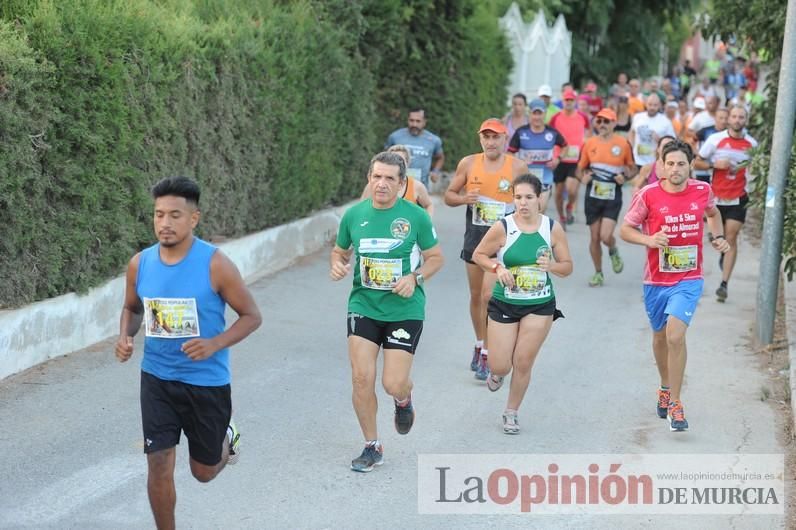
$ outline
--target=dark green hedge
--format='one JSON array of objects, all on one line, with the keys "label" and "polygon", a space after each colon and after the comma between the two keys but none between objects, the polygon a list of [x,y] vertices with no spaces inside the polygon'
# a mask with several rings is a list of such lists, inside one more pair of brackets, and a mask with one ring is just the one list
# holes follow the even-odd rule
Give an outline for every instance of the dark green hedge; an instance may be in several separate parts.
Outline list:
[{"label": "dark green hedge", "polygon": [[6,0],[0,7],[0,227],[0,307],[9,307],[71,291],[81,292],[121,272],[132,253],[152,242],[149,186],[163,176],[180,173],[196,178],[203,187],[201,235],[235,237],[306,215],[319,208],[351,198],[360,191],[369,158],[381,145],[387,132],[404,124],[407,105],[418,103],[429,107],[429,128],[443,136],[451,162],[477,146],[474,130],[485,115],[497,114],[503,106],[509,61],[496,20],[477,9],[475,1],[273,0]]}]

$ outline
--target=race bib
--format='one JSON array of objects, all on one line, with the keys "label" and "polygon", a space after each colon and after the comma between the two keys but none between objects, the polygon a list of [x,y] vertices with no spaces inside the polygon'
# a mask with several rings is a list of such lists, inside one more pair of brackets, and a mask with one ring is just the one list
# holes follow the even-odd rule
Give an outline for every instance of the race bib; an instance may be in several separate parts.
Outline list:
[{"label": "race bib", "polygon": [[697,245],[688,245],[684,246],[669,246],[659,250],[659,268],[660,272],[671,273],[679,273],[691,271],[697,268],[697,259],[698,254]]},{"label": "race bib", "polygon": [[570,145],[565,148],[565,149],[561,157],[569,160],[572,159],[579,159],[579,146]]},{"label": "race bib", "polygon": [[490,226],[504,217],[506,213],[506,203],[489,199],[485,197],[480,197],[478,201],[472,206],[472,224],[476,226]]},{"label": "race bib", "polygon": [[364,287],[379,290],[392,290],[403,275],[402,268],[402,259],[398,258],[394,259],[380,258],[360,257],[360,273],[361,285]]},{"label": "race bib", "polygon": [[543,181],[544,173],[544,168],[540,167],[530,167],[529,165],[528,172],[528,173],[536,177],[541,181]]},{"label": "race bib", "polygon": [[526,300],[543,298],[550,295],[550,288],[547,282],[547,273],[538,269],[536,266],[514,266],[509,269],[514,279],[514,285],[512,288],[504,287],[504,295],[509,299]]},{"label": "race bib", "polygon": [[601,200],[615,200],[616,184],[612,182],[603,182],[605,181],[592,180],[592,185],[590,193],[590,197]]},{"label": "race bib", "polygon": [[654,152],[654,147],[650,145],[646,144],[638,144],[637,147],[637,153],[640,155],[645,156],[652,155]]},{"label": "race bib", "polygon": [[417,180],[421,180],[421,170],[418,168],[407,168],[406,171],[406,175],[409,177],[415,178]]},{"label": "race bib", "polygon": [[198,312],[195,298],[143,298],[145,314],[145,333],[146,337],[181,339],[200,336]]},{"label": "race bib", "polygon": [[730,206],[739,205],[740,203],[740,198],[728,199],[718,198],[717,196],[716,200],[716,204],[719,206]]},{"label": "race bib", "polygon": [[522,149],[519,154],[520,158],[529,165],[543,163],[550,161],[553,157],[553,149],[531,150]]}]

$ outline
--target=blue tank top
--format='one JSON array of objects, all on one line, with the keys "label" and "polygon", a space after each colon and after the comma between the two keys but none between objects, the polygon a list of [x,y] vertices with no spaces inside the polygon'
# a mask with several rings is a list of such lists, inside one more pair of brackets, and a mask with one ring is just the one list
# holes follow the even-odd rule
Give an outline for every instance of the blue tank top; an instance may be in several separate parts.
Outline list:
[{"label": "blue tank top", "polygon": [[187,255],[177,264],[167,265],[160,260],[160,245],[156,244],[142,251],[140,257],[136,282],[136,291],[144,306],[145,342],[141,370],[161,379],[202,386],[222,386],[230,383],[229,352],[226,348],[217,352],[208,359],[197,361],[190,360],[180,349],[182,344],[193,338],[209,339],[222,333],[225,329],[224,315],[226,303],[212,287],[210,277],[210,261],[217,248],[194,236],[192,245]]},{"label": "blue tank top", "polygon": [[546,163],[554,159],[554,150],[556,146],[564,147],[566,142],[561,134],[555,129],[546,125],[541,133],[534,132],[528,124],[517,129],[510,142],[509,150],[514,153],[527,164],[529,173],[537,176],[544,186],[550,186],[553,182],[553,170],[547,167]]}]

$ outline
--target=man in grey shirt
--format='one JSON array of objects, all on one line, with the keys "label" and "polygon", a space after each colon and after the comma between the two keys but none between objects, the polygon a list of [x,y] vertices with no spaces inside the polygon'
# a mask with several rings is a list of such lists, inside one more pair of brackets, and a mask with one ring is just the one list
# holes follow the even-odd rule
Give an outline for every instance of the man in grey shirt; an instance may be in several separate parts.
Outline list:
[{"label": "man in grey shirt", "polygon": [[426,115],[424,110],[419,108],[409,110],[408,121],[408,126],[394,131],[389,135],[385,144],[385,150],[394,145],[405,145],[411,152],[411,162],[406,174],[421,180],[428,188],[430,175],[432,182],[437,182],[439,173],[444,163],[444,156],[441,139],[436,135],[425,129],[426,123]]}]

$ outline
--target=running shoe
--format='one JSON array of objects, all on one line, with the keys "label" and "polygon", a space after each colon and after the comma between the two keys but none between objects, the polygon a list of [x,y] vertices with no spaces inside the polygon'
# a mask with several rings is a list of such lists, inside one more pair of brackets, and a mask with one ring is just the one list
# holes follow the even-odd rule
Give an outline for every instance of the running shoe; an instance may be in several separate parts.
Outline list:
[{"label": "running shoe", "polygon": [[516,412],[511,412],[505,411],[502,417],[503,421],[503,432],[506,434],[519,434],[520,428],[518,421],[518,417]]},{"label": "running shoe", "polygon": [[677,432],[682,432],[688,430],[688,423],[684,416],[683,407],[681,401],[671,401],[668,410],[668,417],[670,421],[670,431]]},{"label": "running shoe", "polygon": [[411,394],[408,403],[403,406],[399,405],[397,401],[395,401],[395,413],[394,422],[396,430],[399,434],[405,435],[411,430],[415,418],[415,414],[412,403]]},{"label": "running shoe", "polygon": [[618,274],[622,272],[624,266],[623,261],[619,254],[618,248],[614,248],[609,251],[613,271]]},{"label": "running shoe", "polygon": [[718,289],[716,291],[717,301],[720,302],[725,302],[728,296],[728,291],[726,286],[722,285],[720,285]]},{"label": "running shoe", "polygon": [[602,272],[595,272],[595,273],[589,281],[589,287],[603,286],[604,282],[604,276]]},{"label": "running shoe", "polygon": [[500,389],[504,381],[504,376],[497,376],[493,374],[490,374],[487,380],[487,386],[490,391],[494,392]]},{"label": "running shoe", "polygon": [[489,375],[489,371],[487,363],[487,355],[480,355],[479,363],[474,377],[479,380],[485,381]]},{"label": "running shoe", "polygon": [[477,346],[475,346],[473,351],[473,355],[471,361],[470,367],[471,371],[477,371],[479,363],[481,348]]},{"label": "running shoe", "polygon": [[657,406],[657,413],[660,418],[664,419],[667,417],[669,404],[670,404],[670,390],[664,390],[659,388],[657,392],[658,397]]},{"label": "running shoe", "polygon": [[229,440],[229,451],[227,464],[232,465],[236,464],[240,455],[240,434],[234,422],[231,418],[227,431],[227,433]]},{"label": "running shoe", "polygon": [[574,223],[575,219],[573,212],[573,208],[568,206],[567,208],[566,206],[566,223],[570,225]]},{"label": "running shoe", "polygon": [[360,456],[352,461],[351,466],[351,470],[358,472],[369,472],[373,470],[375,466],[379,466],[384,463],[383,452],[383,447],[381,444],[371,443],[366,445]]}]

